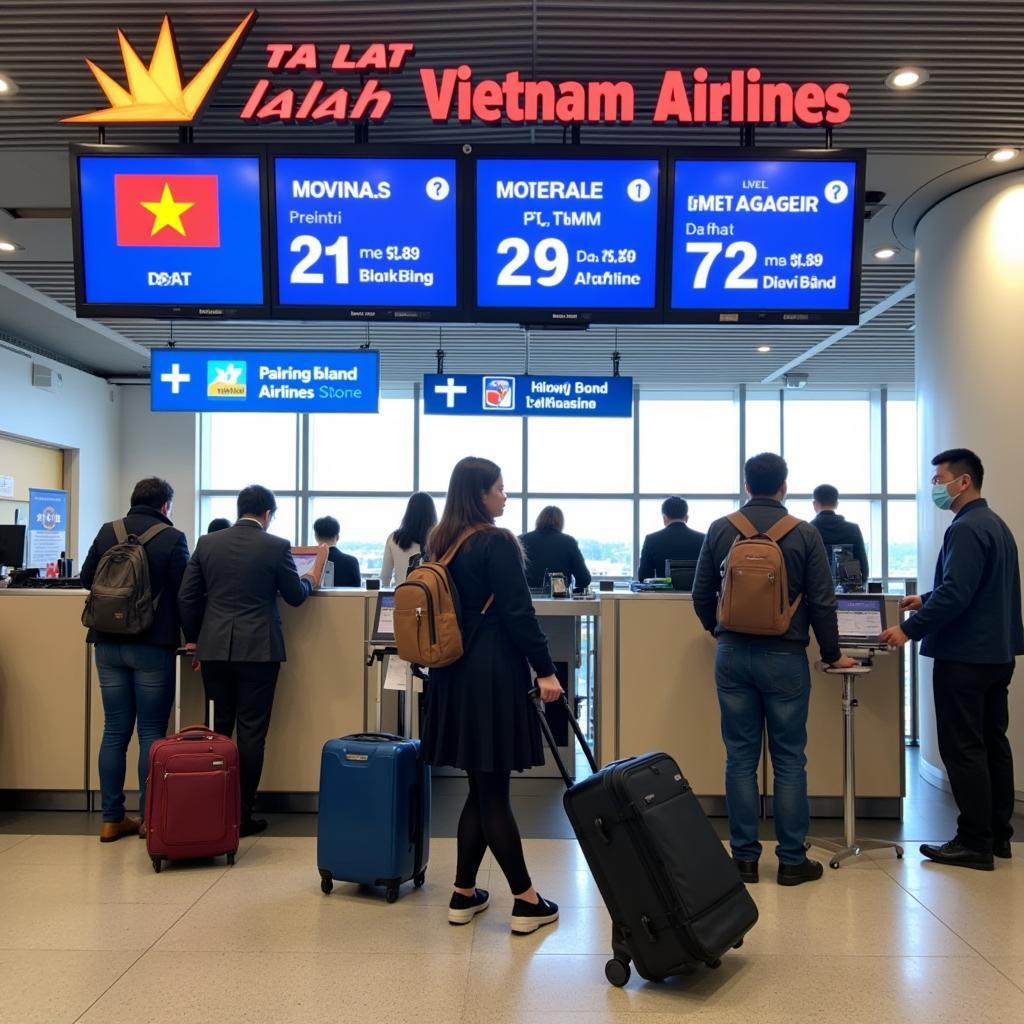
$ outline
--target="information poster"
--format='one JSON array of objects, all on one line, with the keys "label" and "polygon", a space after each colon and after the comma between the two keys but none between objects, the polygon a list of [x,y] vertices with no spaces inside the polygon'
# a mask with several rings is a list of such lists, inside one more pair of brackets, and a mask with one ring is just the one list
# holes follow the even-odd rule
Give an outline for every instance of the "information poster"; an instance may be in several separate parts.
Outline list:
[{"label": "information poster", "polygon": [[28,552],[27,563],[29,568],[38,568],[45,571],[47,565],[58,561],[67,549],[67,492],[63,490],[29,488]]}]

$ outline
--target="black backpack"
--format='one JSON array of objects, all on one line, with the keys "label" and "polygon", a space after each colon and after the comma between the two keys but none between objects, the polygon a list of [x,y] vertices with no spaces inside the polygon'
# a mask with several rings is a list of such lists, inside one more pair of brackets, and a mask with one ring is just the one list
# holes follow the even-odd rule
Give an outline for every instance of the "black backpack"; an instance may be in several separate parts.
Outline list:
[{"label": "black backpack", "polygon": [[169,528],[166,523],[157,523],[138,536],[128,533],[127,520],[119,520],[111,523],[117,541],[100,558],[82,616],[83,626],[102,632],[132,636],[143,633],[151,627],[159,598],[153,599],[151,588],[148,560],[145,553],[145,545],[162,531]]}]

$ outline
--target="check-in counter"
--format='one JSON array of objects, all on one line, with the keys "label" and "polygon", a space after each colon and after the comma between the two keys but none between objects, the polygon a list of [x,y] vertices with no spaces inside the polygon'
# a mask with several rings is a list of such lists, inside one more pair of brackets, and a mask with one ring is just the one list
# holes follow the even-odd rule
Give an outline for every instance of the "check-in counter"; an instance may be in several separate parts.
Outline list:
[{"label": "check-in counter", "polygon": [[[550,635],[553,658],[566,675],[571,695],[595,700],[590,710],[600,762],[661,748],[674,755],[710,810],[724,811],[724,759],[714,678],[715,644],[699,625],[689,595],[670,593],[635,594],[616,591],[585,600],[535,599],[540,622]],[[84,591],[0,590],[0,805],[83,808],[89,792],[97,790],[96,766],[103,720],[97,675],[80,621]],[[378,672],[365,664],[377,593],[360,590],[321,591],[300,608],[281,607],[288,652],[278,683],[261,788],[266,809],[315,809],[321,747],[326,739],[375,726]],[[857,763],[861,813],[898,816],[903,792],[902,654],[880,655],[873,673],[858,683]],[[816,813],[839,814],[842,767],[841,679],[813,671],[807,764],[812,805]],[[183,662],[182,722],[204,719],[201,678]],[[127,786],[133,789],[137,751],[134,741],[128,757]],[[765,760],[761,787],[770,811],[771,771]],[[557,776],[551,761],[531,778]],[[571,769],[575,755],[571,743],[562,751]],[[889,619],[895,623],[897,597],[889,599]],[[818,653],[813,643],[807,655],[814,661]],[[516,785],[536,785],[529,778]]]}]

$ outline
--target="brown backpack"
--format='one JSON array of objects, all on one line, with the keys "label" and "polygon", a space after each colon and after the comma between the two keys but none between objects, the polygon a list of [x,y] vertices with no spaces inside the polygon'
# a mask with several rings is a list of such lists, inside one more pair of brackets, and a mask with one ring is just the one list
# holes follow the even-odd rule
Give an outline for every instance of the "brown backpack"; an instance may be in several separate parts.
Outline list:
[{"label": "brown backpack", "polygon": [[[438,668],[452,664],[464,655],[464,644],[459,597],[447,568],[462,545],[474,534],[487,527],[481,524],[464,532],[440,560],[423,562],[408,572],[405,580],[395,588],[394,613],[394,634],[399,657],[413,664],[430,668]],[[480,613],[485,614],[495,598],[491,594]]]},{"label": "brown backpack", "polygon": [[788,630],[792,619],[802,600],[802,594],[790,605],[788,579],[784,555],[779,545],[781,540],[801,523],[796,517],[787,514],[764,532],[758,531],[741,511],[725,517],[740,532],[722,565],[722,583],[718,606],[719,628],[737,633],[764,636],[783,636]]}]

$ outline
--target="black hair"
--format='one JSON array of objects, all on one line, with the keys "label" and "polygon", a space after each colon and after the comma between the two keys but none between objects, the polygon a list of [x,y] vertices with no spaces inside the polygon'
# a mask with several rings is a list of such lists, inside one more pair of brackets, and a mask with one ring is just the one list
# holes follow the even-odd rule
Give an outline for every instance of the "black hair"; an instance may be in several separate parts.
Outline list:
[{"label": "black hair", "polygon": [[237,511],[239,518],[246,515],[255,516],[260,516],[269,511],[273,513],[277,511],[277,507],[275,495],[270,489],[258,484],[252,484],[243,489],[239,494],[237,500]]},{"label": "black hair", "polygon": [[788,476],[788,465],[782,457],[773,453],[760,453],[747,460],[744,469],[745,481],[752,497],[773,497],[780,491]]},{"label": "black hair", "polygon": [[133,489],[130,500],[130,506],[145,506],[159,511],[163,506],[173,501],[174,491],[170,483],[160,478],[150,477],[139,481]]},{"label": "black hair", "polygon": [[220,517],[211,520],[206,531],[208,533],[214,533],[231,527],[231,523],[229,519]]},{"label": "black hair", "polygon": [[420,546],[421,551],[426,551],[428,535],[438,521],[434,499],[427,493],[420,491],[411,495],[400,525],[393,535],[396,542],[403,551],[408,551],[415,542]]},{"label": "black hair", "polygon": [[340,524],[338,520],[331,516],[324,516],[316,520],[313,524],[314,535],[318,541],[326,541],[340,536]]},{"label": "black hair", "polygon": [[543,508],[536,519],[535,528],[538,530],[553,530],[559,532],[564,531],[564,514],[560,508],[554,505],[550,505]]},{"label": "black hair", "polygon": [[949,466],[951,472],[956,476],[965,475],[970,475],[973,486],[980,491],[982,487],[984,475],[984,468],[981,460],[977,454],[967,448],[956,448],[941,452],[931,460],[931,464],[936,467],[945,464]]},{"label": "black hair", "polygon": [[661,507],[661,511],[664,516],[671,520],[683,520],[688,514],[688,504],[686,500],[677,496],[670,496],[664,500]]},{"label": "black hair", "polygon": [[822,484],[815,488],[813,492],[813,500],[827,508],[832,508],[836,507],[839,501],[839,492],[837,488],[832,485]]}]

